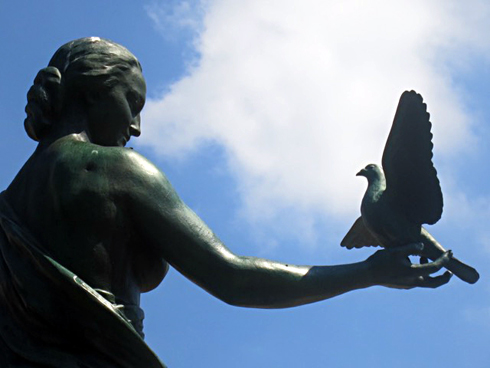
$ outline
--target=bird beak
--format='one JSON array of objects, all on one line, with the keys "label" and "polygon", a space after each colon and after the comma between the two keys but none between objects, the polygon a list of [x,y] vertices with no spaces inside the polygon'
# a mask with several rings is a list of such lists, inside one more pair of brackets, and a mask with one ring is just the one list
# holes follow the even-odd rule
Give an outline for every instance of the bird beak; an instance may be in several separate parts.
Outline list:
[{"label": "bird beak", "polygon": [[360,170],[356,175],[357,176],[365,176],[365,174],[366,170],[364,169]]}]

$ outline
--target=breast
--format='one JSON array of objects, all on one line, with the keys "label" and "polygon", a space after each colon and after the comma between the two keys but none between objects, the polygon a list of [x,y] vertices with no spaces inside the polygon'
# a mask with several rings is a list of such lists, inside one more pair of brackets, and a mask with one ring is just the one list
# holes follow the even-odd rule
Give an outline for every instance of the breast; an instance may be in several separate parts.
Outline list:
[{"label": "breast", "polygon": [[162,282],[168,271],[169,267],[168,263],[149,250],[141,249],[141,247],[135,247],[142,250],[134,252],[132,262],[133,274],[141,292],[147,292],[154,289]]}]

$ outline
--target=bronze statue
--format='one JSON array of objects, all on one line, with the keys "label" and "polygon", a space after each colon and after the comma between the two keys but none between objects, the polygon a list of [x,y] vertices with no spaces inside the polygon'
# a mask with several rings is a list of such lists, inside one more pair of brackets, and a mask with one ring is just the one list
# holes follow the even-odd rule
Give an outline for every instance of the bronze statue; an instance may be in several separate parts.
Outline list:
[{"label": "bronze statue", "polygon": [[[437,259],[446,251],[421,225],[425,223],[433,225],[442,217],[443,197],[437,174],[432,162],[432,137],[429,116],[421,96],[412,90],[402,94],[388,139],[383,154],[382,162],[384,170],[376,164],[369,164],[356,175],[368,178],[368,187],[362,201],[361,210],[362,216],[358,218],[353,226],[340,244],[348,248],[370,246],[396,247],[409,243],[423,243],[422,258]],[[466,282],[473,284],[480,278],[476,270],[451,256],[445,267]]]},{"label": "bronze statue", "polygon": [[182,202],[164,175],[150,161],[125,146],[131,136],[140,136],[140,114],[145,101],[145,84],[139,62],[126,48],[107,40],[93,37],[75,40],[64,45],[53,55],[48,67],[40,70],[28,94],[25,125],[28,135],[40,143],[0,199],[0,367],[160,367],[164,366],[143,341],[142,323],[143,313],[139,307],[141,293],[157,287],[164,277],[170,265],[214,296],[232,305],[260,308],[285,308],[327,299],[349,291],[377,285],[399,288],[436,287],[448,282],[451,275],[429,276],[446,265],[451,257],[445,252],[431,264],[413,265],[406,259],[409,254],[422,254],[419,244],[409,244],[393,249],[380,250],[366,260],[358,263],[334,266],[298,266],[233,254],[193,211]]}]

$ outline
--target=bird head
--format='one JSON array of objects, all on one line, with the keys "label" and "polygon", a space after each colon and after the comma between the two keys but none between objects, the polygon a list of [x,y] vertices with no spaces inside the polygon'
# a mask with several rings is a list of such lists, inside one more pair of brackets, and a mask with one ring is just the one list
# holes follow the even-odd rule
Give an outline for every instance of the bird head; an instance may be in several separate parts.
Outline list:
[{"label": "bird head", "polygon": [[384,179],[384,175],[383,171],[381,167],[375,164],[369,164],[364,168],[357,173],[356,176],[363,176],[367,178],[369,183],[371,183],[375,181],[383,181]]}]

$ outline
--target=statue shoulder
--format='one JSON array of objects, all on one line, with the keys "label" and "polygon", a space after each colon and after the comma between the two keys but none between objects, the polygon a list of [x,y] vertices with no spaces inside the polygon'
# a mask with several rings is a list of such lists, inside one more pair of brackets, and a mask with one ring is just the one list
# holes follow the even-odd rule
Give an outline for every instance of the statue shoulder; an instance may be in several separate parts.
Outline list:
[{"label": "statue shoulder", "polygon": [[142,155],[132,149],[126,148],[114,148],[114,151],[110,153],[113,161],[111,176],[115,178],[119,178],[116,183],[120,185],[120,189],[133,198],[136,197],[140,200],[148,197],[156,200],[176,203],[180,201],[174,189],[164,173],[157,168],[152,162]]},{"label": "statue shoulder", "polygon": [[71,139],[60,139],[46,150],[44,157],[45,161],[51,161],[52,164],[73,167],[76,171],[82,168],[102,175],[107,174],[114,178],[120,179],[123,177],[130,177],[137,176],[150,178],[153,177],[164,176],[156,166],[143,156],[132,149],[121,147],[110,147],[102,146],[70,138]]},{"label": "statue shoulder", "polygon": [[180,200],[172,186],[164,174],[149,160],[132,149],[120,147],[107,147],[69,139],[53,144],[44,155],[42,161],[48,166],[52,167],[53,175],[48,175],[56,188],[70,188],[68,194],[89,192],[115,199],[120,203],[129,203],[137,204],[150,201],[156,201],[167,206],[179,205]]},{"label": "statue shoulder", "polygon": [[161,185],[168,185],[169,183],[164,173],[157,168],[150,160],[132,149],[126,148],[114,148],[115,152],[114,153],[114,160],[116,165],[116,169],[121,173],[127,175],[129,174],[131,180],[137,180],[147,184],[158,183]]},{"label": "statue shoulder", "polygon": [[136,175],[147,177],[164,176],[164,175],[152,162],[142,155],[134,150],[129,148],[109,148],[109,154],[114,153],[114,159],[117,160],[117,163],[123,166],[125,170],[129,170],[131,172]]}]

